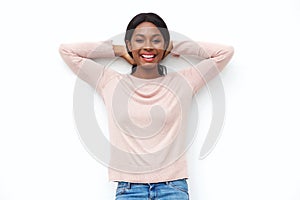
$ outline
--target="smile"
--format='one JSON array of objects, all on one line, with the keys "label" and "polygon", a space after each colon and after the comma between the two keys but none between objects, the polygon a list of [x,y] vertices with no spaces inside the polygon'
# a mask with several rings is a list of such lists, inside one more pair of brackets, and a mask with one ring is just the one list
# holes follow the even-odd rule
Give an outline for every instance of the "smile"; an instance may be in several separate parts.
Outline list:
[{"label": "smile", "polygon": [[154,58],[156,56],[153,54],[142,54],[141,57],[144,58],[151,59],[149,58]]},{"label": "smile", "polygon": [[156,55],[154,54],[142,54],[139,56],[143,59],[141,60],[145,60],[143,61],[146,62],[150,63],[154,62]]}]

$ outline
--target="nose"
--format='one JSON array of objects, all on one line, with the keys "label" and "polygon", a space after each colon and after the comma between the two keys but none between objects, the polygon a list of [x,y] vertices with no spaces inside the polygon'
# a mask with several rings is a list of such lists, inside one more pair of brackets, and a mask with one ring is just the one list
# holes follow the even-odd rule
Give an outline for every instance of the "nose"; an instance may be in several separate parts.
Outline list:
[{"label": "nose", "polygon": [[153,50],[152,42],[148,40],[147,40],[144,45],[143,49],[149,51],[149,50]]}]

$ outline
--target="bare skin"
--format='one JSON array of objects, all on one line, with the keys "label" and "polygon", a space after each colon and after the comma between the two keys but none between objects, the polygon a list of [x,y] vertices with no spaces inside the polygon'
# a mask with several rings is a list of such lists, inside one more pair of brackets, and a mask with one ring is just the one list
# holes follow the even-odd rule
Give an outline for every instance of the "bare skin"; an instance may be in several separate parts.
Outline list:
[{"label": "bare skin", "polygon": [[[128,48],[132,52],[133,58],[127,53],[125,46],[119,45],[113,45],[114,51],[116,56],[119,56],[125,59],[128,63],[137,65],[137,69],[132,75],[140,78],[149,79],[156,78],[162,76],[158,72],[157,67],[158,63],[168,55],[172,51],[173,46],[171,41],[166,51],[164,38],[158,28],[153,24],[149,22],[144,22],[139,24],[134,31],[131,41],[126,41]],[[177,54],[173,56],[178,56]]]}]

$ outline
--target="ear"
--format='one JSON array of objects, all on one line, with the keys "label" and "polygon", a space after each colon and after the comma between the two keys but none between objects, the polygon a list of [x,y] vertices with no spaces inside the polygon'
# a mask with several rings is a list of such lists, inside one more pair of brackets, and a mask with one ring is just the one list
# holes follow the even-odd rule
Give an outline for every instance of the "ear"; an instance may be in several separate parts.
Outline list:
[{"label": "ear", "polygon": [[131,42],[128,40],[126,40],[126,45],[131,53],[132,49]]}]

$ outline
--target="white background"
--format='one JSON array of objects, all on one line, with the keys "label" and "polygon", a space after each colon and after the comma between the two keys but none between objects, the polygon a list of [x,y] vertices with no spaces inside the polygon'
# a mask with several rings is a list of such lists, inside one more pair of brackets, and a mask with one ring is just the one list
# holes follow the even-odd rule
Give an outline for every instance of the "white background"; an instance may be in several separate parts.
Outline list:
[{"label": "white background", "polygon": [[[199,136],[190,150],[189,159],[190,177],[189,182],[191,199],[214,200],[266,200],[300,200],[300,130],[299,126],[300,112],[299,46],[300,2],[296,0],[264,0],[240,1],[236,0],[184,1],[143,1],[89,0],[83,1],[66,0],[56,1],[1,1],[0,12],[1,29],[0,46],[1,63],[0,82],[1,97],[0,102],[0,200],[7,200],[61,200],[65,199],[84,200],[114,199],[115,184],[108,182],[107,169],[90,156],[81,143],[77,134],[73,118],[73,91],[76,78],[63,62],[58,53],[59,43],[104,40],[124,32],[129,21],[136,13],[154,11],[164,18],[170,30],[179,32],[193,39],[230,44],[235,47],[235,56],[222,74],[226,95],[226,119],[221,138],[213,152],[205,160],[197,160],[200,151]],[[209,113],[210,107],[209,98],[202,93],[203,113]]]}]

